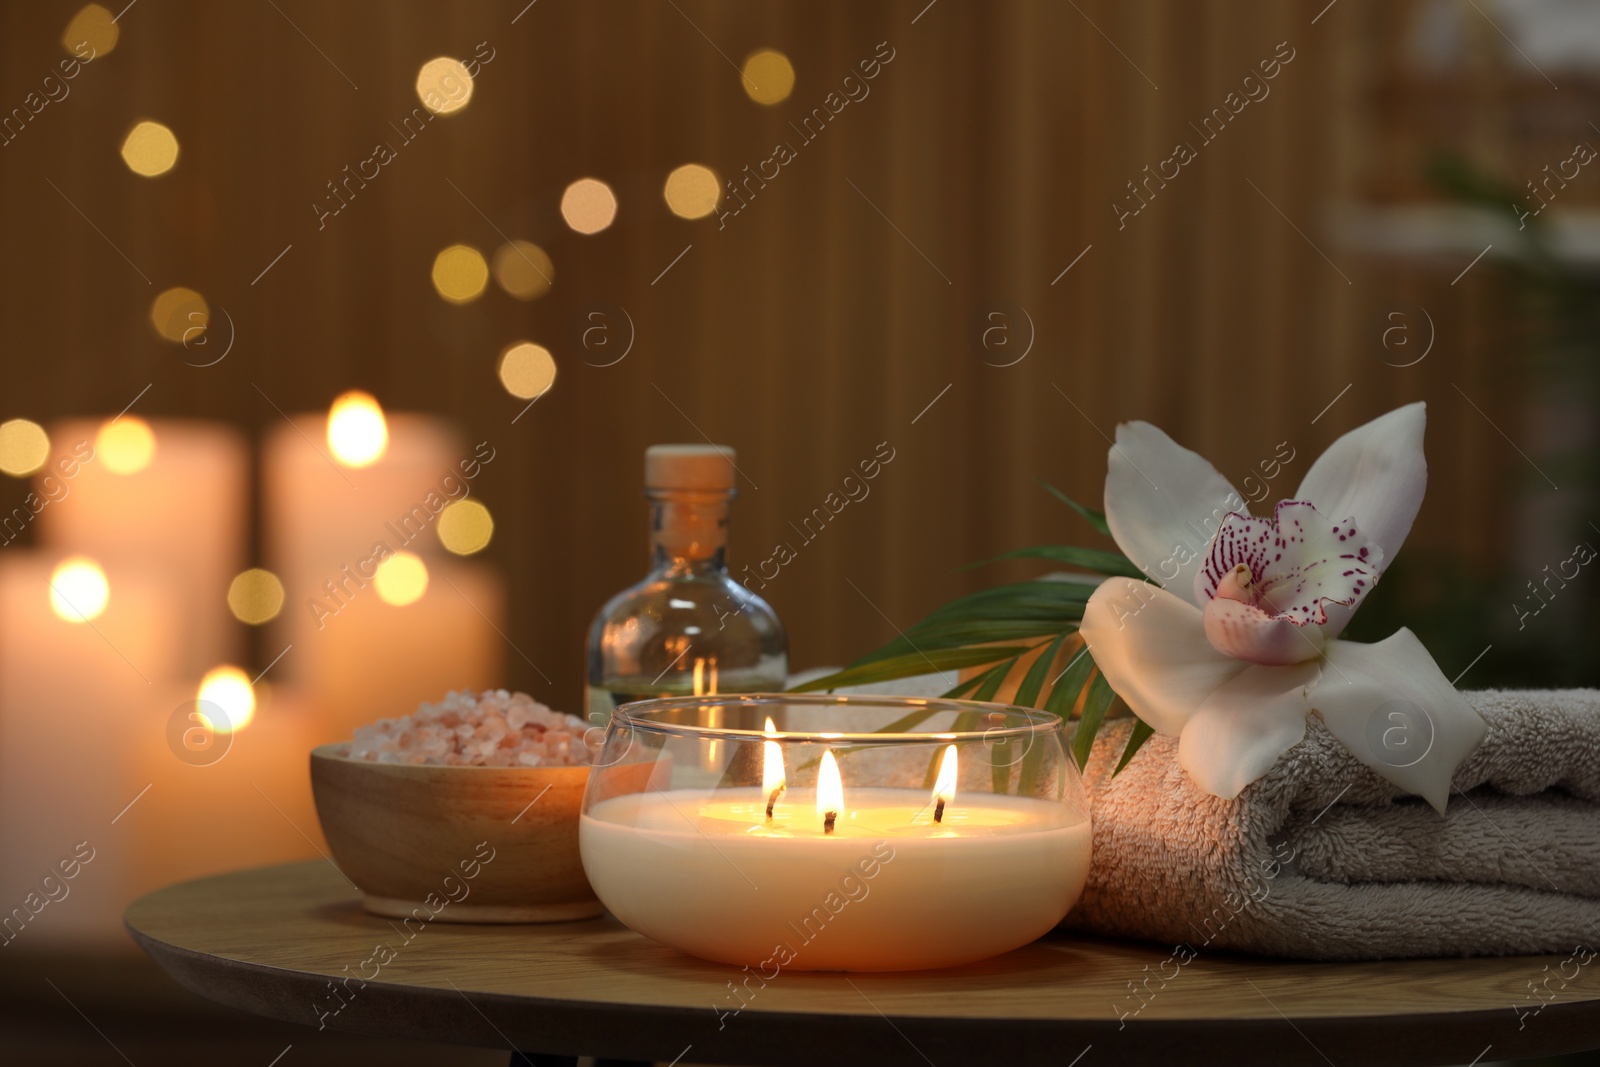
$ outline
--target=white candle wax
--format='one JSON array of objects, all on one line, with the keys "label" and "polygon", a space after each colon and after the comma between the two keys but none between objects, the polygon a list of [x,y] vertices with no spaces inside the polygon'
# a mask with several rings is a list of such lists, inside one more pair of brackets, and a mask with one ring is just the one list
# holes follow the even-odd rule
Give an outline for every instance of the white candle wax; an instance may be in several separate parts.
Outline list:
[{"label": "white candle wax", "polygon": [[387,417],[387,445],[381,457],[366,467],[349,467],[333,457],[327,439],[327,414],[310,414],[275,424],[267,434],[263,452],[263,487],[267,565],[284,575],[304,576],[313,581],[305,595],[316,595],[324,581],[341,579],[340,569],[370,555],[375,543],[427,555],[440,549],[432,523],[441,504],[471,488],[466,476],[482,466],[444,421],[426,415],[394,414]]},{"label": "white candle wax", "polygon": [[451,690],[488,688],[502,683],[507,645],[500,632],[506,627],[503,584],[489,566],[440,560],[429,561],[427,590],[412,604],[385,604],[371,581],[360,588],[351,585],[344,601],[323,598],[317,610],[304,601],[287,603],[284,612],[298,620],[296,637],[282,664],[315,701],[323,716],[320,734],[312,739],[318,744],[349,739],[357,726],[414,712],[420,703],[440,700]]},{"label": "white candle wax", "polygon": [[985,794],[958,795],[935,825],[927,792],[893,788],[847,787],[833,833],[825,833],[810,790],[784,792],[769,824],[765,818],[766,799],[758,789],[678,790],[623,795],[596,803],[580,820],[580,842],[585,870],[597,895],[619,919],[637,932],[705,959],[762,969],[883,971],[955,966],[1018,948],[1052,929],[1075,903],[1088,875],[1091,839],[1089,822],[1066,806],[1037,799]]},{"label": "white candle wax", "polygon": [[150,790],[123,822],[132,845],[131,897],[180,881],[230,870],[316,858],[326,852],[310,791],[308,754],[323,731],[319,713],[305,696],[264,682],[256,688],[257,707],[249,722],[231,736],[214,734],[211,745],[227,747],[219,759],[214,747],[199,755],[174,749],[167,725],[175,709],[195,710],[195,686],[167,687],[154,697],[141,729],[127,753],[137,788],[152,782]]},{"label": "white candle wax", "polygon": [[[380,716],[402,715],[416,708],[363,700],[362,681],[379,681],[390,664],[405,674],[412,668],[400,655],[392,664],[376,659],[388,633],[394,632],[401,648],[413,643],[405,622],[425,613],[425,608],[394,609],[358,603],[346,612],[342,602],[375,599],[369,582],[380,556],[406,551],[433,560],[444,556],[434,521],[447,502],[470,491],[471,478],[482,466],[446,422],[428,415],[388,414],[386,443],[381,456],[367,466],[353,467],[336,458],[327,439],[328,414],[301,414],[270,429],[263,448],[263,486],[266,558],[285,586],[285,605],[269,631],[269,643],[278,648],[294,646],[275,672],[274,679],[307,687],[342,729],[324,740],[348,739],[349,728],[375,717],[345,699],[381,707]],[[481,620],[464,618],[474,639],[484,639]],[[326,633],[354,616],[360,619],[329,641]],[[455,686],[479,683],[482,671],[471,670]],[[440,654],[422,650],[423,657],[436,664]],[[341,665],[337,656],[354,654],[356,661]],[[339,609],[340,620],[329,619],[327,609]],[[440,600],[432,588],[425,599]],[[446,585],[441,592],[458,600]]]},{"label": "white candle wax", "polygon": [[[128,944],[120,916],[132,896],[128,878],[134,860],[131,830],[141,816],[142,800],[124,813],[150,779],[140,779],[131,754],[145,734],[156,735],[162,724],[141,714],[174,671],[183,618],[176,602],[154,579],[127,568],[105,567],[109,594],[103,611],[88,621],[68,621],[51,609],[51,582],[57,556],[16,550],[0,559],[0,763],[0,917],[12,918],[0,939],[34,947],[120,947]],[[94,857],[66,887],[41,882],[47,874],[60,881],[58,865],[81,842]],[[64,899],[43,904],[52,889]]]},{"label": "white candle wax", "polygon": [[[139,469],[117,468],[115,455],[97,455],[64,468],[48,465],[35,480],[35,491],[45,502],[37,519],[41,543],[66,553],[83,553],[109,567],[121,565],[151,576],[178,603],[185,628],[179,663],[182,673],[197,675],[218,662],[237,658],[241,630],[232,622],[226,599],[230,581],[245,565],[248,524],[248,446],[243,433],[229,426],[196,420],[159,419],[148,422],[155,448]],[[57,457],[89,453],[108,420],[73,420],[51,425]]]}]

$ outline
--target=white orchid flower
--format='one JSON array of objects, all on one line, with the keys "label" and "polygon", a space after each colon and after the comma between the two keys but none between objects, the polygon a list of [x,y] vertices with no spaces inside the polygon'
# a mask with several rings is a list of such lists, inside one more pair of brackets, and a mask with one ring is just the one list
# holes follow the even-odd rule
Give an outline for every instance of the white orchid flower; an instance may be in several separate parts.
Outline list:
[{"label": "white orchid flower", "polygon": [[1307,715],[1316,715],[1360,761],[1443,812],[1453,773],[1486,733],[1486,725],[1408,629],[1372,645],[1339,640],[1337,636],[1398,551],[1419,509],[1426,485],[1423,403],[1397,409],[1342,436],[1314,463],[1292,498],[1279,502],[1270,518],[1251,516],[1240,495],[1210,463],[1146,422],[1122,423],[1108,457],[1105,518],[1118,545],[1157,584],[1110,577],[1091,595],[1080,630],[1106,679],[1135,713],[1158,733],[1179,738],[1179,762],[1195,782],[1218,797],[1234,798],[1304,736]]}]

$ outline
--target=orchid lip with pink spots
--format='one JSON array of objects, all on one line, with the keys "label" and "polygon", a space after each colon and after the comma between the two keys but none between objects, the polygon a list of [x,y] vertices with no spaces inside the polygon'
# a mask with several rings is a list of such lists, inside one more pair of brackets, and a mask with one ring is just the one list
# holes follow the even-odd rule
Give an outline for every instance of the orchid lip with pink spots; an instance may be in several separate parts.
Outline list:
[{"label": "orchid lip with pink spots", "polygon": [[[1158,732],[1179,738],[1179,762],[1199,785],[1220,797],[1234,798],[1304,736],[1306,716],[1315,714],[1365,765],[1443,811],[1454,771],[1481,739],[1487,727],[1406,628],[1373,645],[1339,640],[1339,634],[1396,554],[1420,507],[1426,482],[1424,405],[1418,403],[1397,409],[1340,437],[1314,464],[1293,496],[1276,504],[1270,517],[1251,516],[1238,493],[1207,461],[1146,422],[1123,423],[1109,454],[1104,512],[1113,536],[1126,555],[1162,588],[1125,578],[1109,578],[1096,590],[1085,610],[1081,631],[1106,679],[1136,714]],[[1400,699],[1419,708],[1429,728],[1426,755],[1408,763],[1374,749],[1370,719]],[[1203,551],[1188,549],[1197,522],[1216,524]]]},{"label": "orchid lip with pink spots", "polygon": [[1232,511],[1221,521],[1195,579],[1196,598],[1201,604],[1206,634],[1218,652],[1259,665],[1285,665],[1317,658],[1325,647],[1321,627],[1328,623],[1328,605],[1353,608],[1375,585],[1383,557],[1382,549],[1359,536],[1353,518],[1332,524],[1309,501],[1279,501],[1271,518],[1258,518]]}]

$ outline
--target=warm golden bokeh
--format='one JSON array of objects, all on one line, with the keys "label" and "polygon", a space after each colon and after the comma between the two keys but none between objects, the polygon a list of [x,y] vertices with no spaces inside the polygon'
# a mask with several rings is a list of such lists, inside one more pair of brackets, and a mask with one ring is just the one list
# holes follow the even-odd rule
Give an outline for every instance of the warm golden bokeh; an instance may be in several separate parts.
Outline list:
[{"label": "warm golden bokeh", "polygon": [[328,445],[335,459],[344,466],[355,468],[366,467],[379,460],[387,449],[388,439],[387,422],[381,407],[373,396],[363,391],[350,391],[339,396],[330,407],[326,432]]},{"label": "warm golden bokeh", "polygon": [[467,68],[459,61],[449,57],[437,57],[423,64],[419,71],[416,82],[416,91],[424,106],[436,114],[445,115],[465,108],[471,100],[475,83]]},{"label": "warm golden bokeh", "polygon": [[702,218],[714,212],[721,198],[721,182],[714,171],[701,164],[692,163],[682,165],[671,172],[666,180],[663,191],[664,199],[672,212],[682,218],[693,219]]},{"label": "warm golden bokeh", "polygon": [[75,556],[62,561],[53,571],[50,581],[50,597],[52,609],[59,618],[72,623],[87,622],[101,615],[109,602],[109,583],[104,571],[99,564],[87,557]]},{"label": "warm golden bokeh", "polygon": [[154,432],[147,422],[135,416],[122,416],[103,425],[97,433],[94,444],[95,456],[114,474],[129,475],[144,470],[153,460],[157,447],[157,441]]},{"label": "warm golden bokeh", "polygon": [[40,469],[49,457],[50,443],[47,433],[39,424],[26,419],[16,418],[0,424],[0,472],[16,477],[26,477]]},{"label": "warm golden bokeh", "polygon": [[121,148],[121,155],[127,166],[137,174],[148,177],[159,176],[171,170],[177,161],[179,154],[179,144],[173,131],[161,123],[149,120],[142,120],[135,125],[126,136]]},{"label": "warm golden bokeh", "polygon": [[178,343],[193,341],[201,335],[209,323],[209,307],[203,296],[195,290],[180,286],[165,290],[156,297],[151,306],[150,319],[158,334],[166,340]]},{"label": "warm golden bokeh", "polygon": [[206,672],[197,692],[197,699],[204,705],[209,704],[223,713],[222,721],[213,722],[202,707],[201,716],[214,731],[220,733],[233,733],[247,726],[253,718],[257,706],[253,686],[248,675],[237,666],[223,665]]},{"label": "warm golden bokeh", "polygon": [[260,625],[278,616],[285,600],[285,590],[279,578],[273,572],[259,568],[252,568],[237,575],[230,584],[227,599],[230,610],[239,621],[252,625]]},{"label": "warm golden bokeh", "polygon": [[98,4],[89,4],[80,10],[67,25],[62,37],[62,45],[72,55],[93,60],[110,53],[116,46],[120,31],[114,16],[110,11]]},{"label": "warm golden bokeh", "polygon": [[581,234],[593,234],[603,231],[613,223],[617,212],[618,204],[612,189],[605,182],[592,178],[584,178],[571,183],[564,192],[560,207],[563,217],[570,228]]},{"label": "warm golden bokeh", "polygon": [[530,300],[543,295],[553,285],[555,269],[549,256],[538,245],[519,239],[503,245],[496,250],[493,261],[493,274],[498,284],[511,296],[524,300]]},{"label": "warm golden bokeh", "polygon": [[437,520],[437,531],[440,542],[447,550],[458,555],[469,555],[484,549],[491,540],[494,528],[493,518],[486,506],[474,500],[464,499],[447,505]]},{"label": "warm golden bokeh", "polygon": [[502,355],[498,370],[500,381],[509,393],[521,399],[530,400],[543,395],[553,384],[558,371],[552,354],[544,346],[522,340],[507,348]]},{"label": "warm golden bokeh", "polygon": [[393,606],[405,606],[413,603],[422,597],[426,591],[429,580],[428,570],[423,560],[415,554],[401,551],[386,558],[378,565],[374,578],[374,585],[380,599]]},{"label": "warm golden bokeh", "polygon": [[482,294],[487,284],[489,271],[483,256],[477,249],[462,243],[444,248],[436,257],[431,272],[432,282],[438,294],[446,300],[458,304],[470,302]]},{"label": "warm golden bokeh", "polygon": [[772,49],[761,49],[748,56],[743,65],[741,83],[748,96],[756,102],[768,105],[777,104],[788,98],[793,89],[795,78],[793,66],[784,54]]}]

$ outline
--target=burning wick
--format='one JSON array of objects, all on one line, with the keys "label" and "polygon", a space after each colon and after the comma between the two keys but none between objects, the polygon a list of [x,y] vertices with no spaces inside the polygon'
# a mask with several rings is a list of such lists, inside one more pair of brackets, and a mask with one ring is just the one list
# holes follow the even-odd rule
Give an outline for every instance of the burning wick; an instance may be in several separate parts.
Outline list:
[{"label": "burning wick", "polygon": [[763,788],[769,798],[766,805],[766,818],[768,822],[772,821],[776,802],[779,796],[786,790],[786,779],[781,746],[774,738],[778,735],[772,717],[767,717],[765,724],[765,733],[767,740],[763,741]]},{"label": "burning wick", "polygon": [[833,834],[838,812],[844,809],[844,798],[841,779],[837,763],[832,751],[825,751],[820,762],[817,786],[816,804],[818,813],[823,816],[824,834]]},{"label": "burning wick", "polygon": [[935,808],[933,820],[936,824],[941,824],[947,801],[954,797],[958,773],[956,750],[955,745],[949,745],[943,752],[937,772],[933,793]]}]

